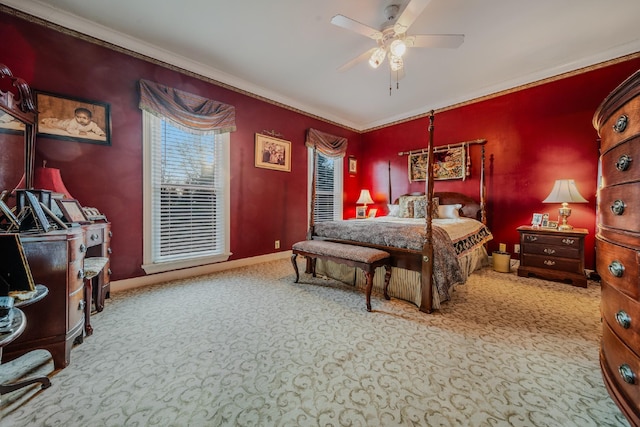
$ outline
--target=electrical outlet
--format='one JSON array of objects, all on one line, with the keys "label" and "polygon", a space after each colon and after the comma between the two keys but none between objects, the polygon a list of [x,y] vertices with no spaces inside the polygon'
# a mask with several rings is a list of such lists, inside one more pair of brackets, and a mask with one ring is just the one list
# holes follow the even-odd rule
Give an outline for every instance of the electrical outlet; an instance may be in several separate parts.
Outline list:
[{"label": "electrical outlet", "polygon": [[280,241],[278,240],[276,240],[274,245],[275,247],[275,249],[279,249],[280,247]]},{"label": "electrical outlet", "polygon": [[514,247],[514,252],[516,253],[520,253],[520,244],[515,244]]}]

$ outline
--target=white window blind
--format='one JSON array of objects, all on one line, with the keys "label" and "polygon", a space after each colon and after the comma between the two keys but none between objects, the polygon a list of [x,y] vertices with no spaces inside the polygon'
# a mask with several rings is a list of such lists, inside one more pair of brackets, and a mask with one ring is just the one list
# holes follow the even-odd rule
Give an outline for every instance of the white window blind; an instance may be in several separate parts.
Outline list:
[{"label": "white window blind", "polygon": [[145,263],[157,264],[188,260],[202,260],[222,255],[228,257],[227,170],[228,164],[227,148],[228,134],[188,133],[174,126],[170,122],[144,112],[148,124],[145,128],[148,139],[149,187],[149,257],[145,256]]},{"label": "white window blind", "polygon": [[[314,205],[314,222],[320,222],[342,219],[342,158],[333,158],[327,157],[316,151],[316,197]],[[312,158],[313,154],[313,150],[309,148],[309,157]],[[313,164],[310,161],[310,170]],[[310,174],[310,183],[312,178]]]}]

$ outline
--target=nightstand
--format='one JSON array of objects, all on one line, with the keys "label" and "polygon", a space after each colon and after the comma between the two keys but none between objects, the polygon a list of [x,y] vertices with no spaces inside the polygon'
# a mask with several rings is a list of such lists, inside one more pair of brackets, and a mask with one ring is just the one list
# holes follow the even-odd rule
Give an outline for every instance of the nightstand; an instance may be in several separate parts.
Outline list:
[{"label": "nightstand", "polygon": [[518,276],[527,277],[531,275],[550,280],[570,281],[573,286],[587,287],[587,281],[584,269],[584,239],[588,234],[588,230],[576,228],[572,230],[565,230],[561,231],[554,229],[536,228],[529,226],[522,226],[517,229],[520,234],[520,265],[518,269]]}]

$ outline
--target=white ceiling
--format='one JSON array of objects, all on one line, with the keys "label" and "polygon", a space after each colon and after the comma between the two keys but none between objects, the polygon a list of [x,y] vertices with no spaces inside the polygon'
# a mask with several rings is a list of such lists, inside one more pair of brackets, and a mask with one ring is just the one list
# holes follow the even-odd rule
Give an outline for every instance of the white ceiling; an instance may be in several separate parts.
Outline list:
[{"label": "white ceiling", "polygon": [[390,4],[406,5],[406,0],[13,0],[0,0],[4,4],[61,25],[173,64],[236,87],[357,130],[366,130],[495,92],[640,51],[640,0],[432,0],[410,28],[408,34],[465,33],[465,42],[457,49],[410,49],[405,56],[406,77],[400,81],[400,87],[389,92],[390,74],[387,64],[374,71],[364,62],[344,72],[336,71],[339,67],[375,45],[373,40],[332,25],[329,20],[336,14],[345,15],[371,27],[380,28],[385,19],[384,8]]}]

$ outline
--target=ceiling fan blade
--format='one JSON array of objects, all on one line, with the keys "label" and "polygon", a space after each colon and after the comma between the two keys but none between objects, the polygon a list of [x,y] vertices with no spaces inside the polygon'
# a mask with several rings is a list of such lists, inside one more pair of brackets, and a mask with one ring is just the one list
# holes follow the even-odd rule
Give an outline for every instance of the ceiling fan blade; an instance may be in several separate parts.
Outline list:
[{"label": "ceiling fan blade", "polygon": [[445,48],[458,48],[464,41],[464,34],[434,34],[432,35],[419,35],[407,36],[404,40],[405,44],[409,47]]},{"label": "ceiling fan blade", "polygon": [[375,40],[379,40],[382,39],[382,34],[380,31],[342,15],[335,15],[330,21],[332,24],[357,33],[365,36]]},{"label": "ceiling fan blade", "polygon": [[424,10],[431,0],[411,0],[407,5],[398,18],[394,26],[394,30],[396,34],[402,34],[406,33],[406,32],[416,19]]},{"label": "ceiling fan blade", "polygon": [[369,59],[374,51],[378,48],[374,47],[363,53],[357,57],[351,60],[340,67],[339,66],[338,71],[342,72],[348,70],[357,64],[364,61]]}]

